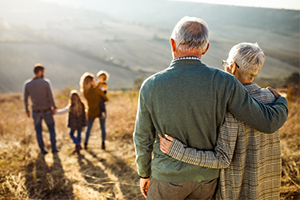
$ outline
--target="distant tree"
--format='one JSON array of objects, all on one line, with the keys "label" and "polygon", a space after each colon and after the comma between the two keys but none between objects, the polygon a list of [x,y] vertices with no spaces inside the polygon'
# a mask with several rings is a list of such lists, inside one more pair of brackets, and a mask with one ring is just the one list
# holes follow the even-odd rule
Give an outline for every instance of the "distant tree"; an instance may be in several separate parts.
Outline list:
[{"label": "distant tree", "polygon": [[142,76],[142,77],[139,78],[134,81],[133,89],[135,90],[139,90],[141,86],[145,79],[146,78]]},{"label": "distant tree", "polygon": [[293,73],[286,79],[286,85],[288,88],[287,92],[287,96],[286,96],[289,101],[296,101],[300,99],[300,74],[297,72]]},{"label": "distant tree", "polygon": [[286,77],[286,83],[285,81],[286,86],[288,86],[292,84],[295,85],[299,85],[300,83],[300,74],[297,72],[292,73],[287,79]]}]

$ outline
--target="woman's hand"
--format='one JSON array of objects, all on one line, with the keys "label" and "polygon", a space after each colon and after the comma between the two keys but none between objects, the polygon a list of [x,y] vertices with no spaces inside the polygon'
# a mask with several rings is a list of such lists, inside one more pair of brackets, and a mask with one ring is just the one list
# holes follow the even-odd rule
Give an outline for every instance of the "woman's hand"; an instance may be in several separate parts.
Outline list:
[{"label": "woman's hand", "polygon": [[276,99],[280,97],[281,95],[274,89],[270,87],[267,87],[268,90],[272,92]]},{"label": "woman's hand", "polygon": [[171,136],[165,135],[166,138],[163,138],[159,133],[158,135],[160,139],[160,149],[163,153],[167,154],[170,147],[172,143],[173,139]]}]

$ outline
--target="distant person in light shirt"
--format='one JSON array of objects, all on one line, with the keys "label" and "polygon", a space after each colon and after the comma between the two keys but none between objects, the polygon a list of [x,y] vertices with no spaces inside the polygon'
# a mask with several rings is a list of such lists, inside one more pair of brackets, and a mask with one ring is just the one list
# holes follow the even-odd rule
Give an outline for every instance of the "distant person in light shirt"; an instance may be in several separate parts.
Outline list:
[{"label": "distant person in light shirt", "polygon": [[30,97],[32,104],[32,116],[34,123],[36,133],[36,137],[42,154],[46,154],[48,153],[44,145],[42,134],[42,120],[44,119],[47,125],[50,135],[51,147],[53,153],[60,152],[56,145],[56,138],[55,125],[53,115],[55,113],[56,107],[50,86],[49,80],[44,79],[45,69],[41,64],[36,64],[34,67],[34,73],[35,75],[33,79],[25,82],[24,93],[24,100],[26,113],[29,118],[30,116],[30,112],[28,106],[29,105],[28,98]]},{"label": "distant person in light shirt", "polygon": [[[213,151],[190,148],[185,144],[170,136],[166,136],[166,139],[160,136],[161,141],[160,145],[161,151],[174,158],[184,162],[203,167],[214,168],[220,168],[219,188],[216,195],[216,199],[226,199],[230,200],[237,199],[262,199],[279,199],[280,190],[281,164],[281,159],[280,138],[279,131],[269,134],[261,132],[243,122],[236,119],[229,113],[227,113],[223,124],[218,135],[217,144]],[[225,69],[225,71],[235,76],[244,86],[251,96],[265,105],[272,104],[277,98],[267,89],[261,88],[253,81],[259,72],[264,63],[265,59],[264,53],[257,44],[249,43],[241,43],[234,46],[230,51],[227,60],[222,62]],[[275,93],[277,97],[280,95]],[[173,133],[166,133],[171,135]]]},{"label": "distant person in light shirt", "polygon": [[227,111],[231,112],[234,116],[261,131],[268,132],[274,132],[282,126],[287,118],[287,102],[284,97],[280,97],[270,106],[266,106],[252,98],[240,82],[231,74],[215,68],[209,67],[202,63],[201,59],[209,49],[208,34],[208,26],[203,20],[193,17],[184,17],[178,22],[173,30],[170,41],[173,59],[167,68],[151,76],[145,80],[140,89],[135,128],[133,137],[136,153],[136,159],[141,191],[148,200],[167,199],[212,199],[215,192],[220,170],[206,167],[202,167],[186,163],[165,154],[160,150],[160,141],[158,134],[169,134],[191,147],[198,149],[213,150],[216,146],[218,131],[222,126]]}]

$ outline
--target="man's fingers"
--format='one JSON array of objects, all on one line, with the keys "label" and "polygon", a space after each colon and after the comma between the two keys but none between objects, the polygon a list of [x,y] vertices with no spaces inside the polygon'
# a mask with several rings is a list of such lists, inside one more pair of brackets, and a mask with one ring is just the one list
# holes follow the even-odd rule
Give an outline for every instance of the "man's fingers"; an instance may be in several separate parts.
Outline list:
[{"label": "man's fingers", "polygon": [[147,198],[147,194],[149,186],[149,181],[151,180],[147,179],[142,179],[141,177],[140,182],[140,188],[141,192],[145,198]]},{"label": "man's fingers", "polygon": [[147,190],[146,192],[144,188],[143,187],[142,191],[141,191],[144,197],[147,198]]}]

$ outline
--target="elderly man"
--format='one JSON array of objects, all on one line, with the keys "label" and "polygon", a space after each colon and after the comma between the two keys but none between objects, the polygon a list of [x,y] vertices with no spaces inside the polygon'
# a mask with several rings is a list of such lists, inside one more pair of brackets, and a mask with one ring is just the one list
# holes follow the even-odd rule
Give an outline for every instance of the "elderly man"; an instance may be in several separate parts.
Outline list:
[{"label": "elderly man", "polygon": [[34,72],[35,76],[32,80],[25,82],[24,95],[24,100],[26,113],[29,118],[30,114],[28,106],[28,99],[30,95],[32,106],[32,117],[33,117],[37,140],[42,154],[47,154],[46,148],[45,150],[42,134],[42,119],[44,119],[47,125],[50,135],[51,145],[53,154],[60,151],[56,146],[56,137],[53,114],[55,113],[56,107],[50,86],[49,81],[44,79],[45,69],[41,64],[36,64],[34,68]]},{"label": "elderly man", "polygon": [[[260,132],[242,122],[237,120],[229,113],[227,113],[224,123],[221,128],[218,136],[217,145],[213,151],[202,151],[187,147],[179,141],[169,136],[166,136],[168,140],[160,136],[161,140],[160,143],[162,152],[166,153],[172,157],[188,163],[211,168],[228,168],[221,170],[220,181],[220,186],[216,198],[221,199],[279,199],[279,195],[281,171],[281,163],[280,136],[278,131],[272,134],[268,134]],[[272,104],[275,100],[275,96],[268,90],[260,87],[252,81],[263,65],[265,58],[264,53],[257,44],[247,43],[241,43],[236,45],[230,50],[228,59],[223,63],[226,71],[234,75],[244,86],[252,97],[265,104]]]},{"label": "elderly man", "polygon": [[[223,71],[204,65],[200,59],[207,51],[209,47],[208,38],[208,29],[206,24],[202,19],[185,17],[176,24],[170,40],[173,56],[173,60],[168,68],[148,78],[143,84],[140,91],[134,138],[138,171],[140,178],[140,185],[142,193],[149,199],[211,199],[214,193],[219,175],[219,169],[213,169],[189,164],[175,159],[160,151],[158,133],[172,133],[174,137],[193,148],[208,150],[213,150],[216,143],[217,134],[224,120],[226,111],[231,112],[234,116],[261,131],[268,132],[273,132],[282,126],[287,118],[287,102],[285,98],[279,97],[272,107],[265,106],[253,99],[235,77]],[[155,139],[158,144],[154,145]]]}]

